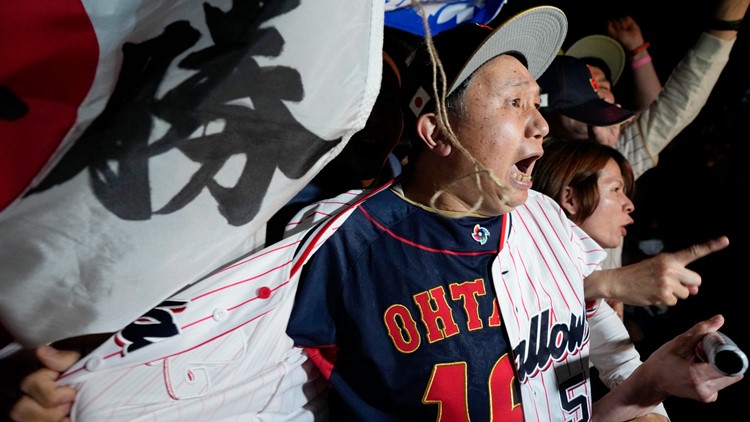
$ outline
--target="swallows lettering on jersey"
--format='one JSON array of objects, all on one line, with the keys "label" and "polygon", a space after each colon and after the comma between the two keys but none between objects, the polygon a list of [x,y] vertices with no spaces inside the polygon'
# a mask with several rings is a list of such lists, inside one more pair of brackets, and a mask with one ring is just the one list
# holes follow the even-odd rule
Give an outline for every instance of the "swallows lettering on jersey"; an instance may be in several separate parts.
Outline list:
[{"label": "swallows lettering on jersey", "polygon": [[589,335],[588,327],[583,316],[579,317],[572,313],[570,323],[558,322],[550,327],[550,310],[546,309],[540,314],[532,317],[529,330],[529,342],[523,340],[515,347],[514,352],[516,359],[518,378],[519,382],[524,383],[528,377],[533,377],[541,370],[548,367],[552,362],[564,360],[568,355],[576,355],[582,350],[582,346]]},{"label": "swallows lettering on jersey", "polygon": [[[439,286],[414,295],[414,300],[419,311],[422,325],[426,331],[427,342],[433,343],[460,333],[460,329],[454,318],[452,309],[449,303],[444,286]],[[384,320],[389,336],[398,350],[404,353],[414,352],[421,344],[421,336],[417,327],[417,323],[410,310],[403,304],[393,304],[385,311]],[[466,317],[466,329],[472,331],[484,328],[485,321],[479,312],[479,297],[486,295],[484,280],[480,278],[475,280],[449,284],[450,301],[461,305]],[[499,309],[496,300],[493,300],[492,313],[486,317],[487,327],[499,327],[501,323]]]},{"label": "swallows lettering on jersey", "polygon": [[174,321],[174,314],[184,311],[190,301],[172,300],[168,300],[161,303],[127,326],[115,335],[115,342],[122,347],[121,355],[125,356],[129,353],[169,337],[180,334],[180,329]]}]

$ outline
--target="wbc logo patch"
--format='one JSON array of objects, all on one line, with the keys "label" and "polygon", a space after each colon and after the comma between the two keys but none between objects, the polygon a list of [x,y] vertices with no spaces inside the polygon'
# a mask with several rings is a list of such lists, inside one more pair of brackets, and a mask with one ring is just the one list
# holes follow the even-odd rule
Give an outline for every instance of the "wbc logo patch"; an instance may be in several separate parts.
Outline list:
[{"label": "wbc logo patch", "polygon": [[481,245],[485,244],[490,236],[489,230],[477,224],[474,227],[472,234],[472,238],[476,241]]}]

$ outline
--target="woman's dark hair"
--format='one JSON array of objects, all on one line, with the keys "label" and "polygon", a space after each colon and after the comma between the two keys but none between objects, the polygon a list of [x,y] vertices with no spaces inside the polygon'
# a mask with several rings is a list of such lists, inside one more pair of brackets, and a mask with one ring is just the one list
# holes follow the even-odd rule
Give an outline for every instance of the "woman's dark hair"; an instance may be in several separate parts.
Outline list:
[{"label": "woman's dark hair", "polygon": [[549,196],[560,204],[566,186],[570,186],[581,207],[575,217],[575,221],[579,223],[592,215],[599,203],[598,177],[600,172],[611,158],[616,162],[622,174],[624,181],[625,194],[632,200],[634,195],[635,183],[633,172],[629,162],[620,152],[615,149],[592,140],[576,141],[549,138],[544,141],[544,155],[536,163],[533,170],[533,189]]}]

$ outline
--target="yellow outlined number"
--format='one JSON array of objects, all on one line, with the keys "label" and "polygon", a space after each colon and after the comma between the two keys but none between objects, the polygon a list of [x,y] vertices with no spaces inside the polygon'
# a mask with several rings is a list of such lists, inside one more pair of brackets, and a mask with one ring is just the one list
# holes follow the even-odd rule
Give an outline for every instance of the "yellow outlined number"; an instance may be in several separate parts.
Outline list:
[{"label": "yellow outlined number", "polygon": [[[435,404],[439,405],[437,421],[469,421],[468,399],[467,392],[467,362],[462,362],[435,364],[422,401],[426,404]],[[488,380],[490,415],[490,421],[523,421],[523,414],[520,405],[520,395],[511,363],[505,353],[496,363],[493,367]]]}]

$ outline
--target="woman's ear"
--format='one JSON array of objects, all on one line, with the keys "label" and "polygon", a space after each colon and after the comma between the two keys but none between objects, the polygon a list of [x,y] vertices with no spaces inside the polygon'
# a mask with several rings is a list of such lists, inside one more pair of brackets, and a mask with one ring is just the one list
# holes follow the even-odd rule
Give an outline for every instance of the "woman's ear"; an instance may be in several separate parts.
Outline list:
[{"label": "woman's ear", "polygon": [[420,116],[417,121],[417,133],[429,150],[438,155],[439,156],[446,156],[450,154],[451,150],[451,144],[440,129],[438,123],[436,113],[427,113]]},{"label": "woman's ear", "polygon": [[578,213],[579,204],[573,190],[570,186],[565,186],[563,190],[562,196],[560,204],[570,219],[575,220],[574,216]]}]

